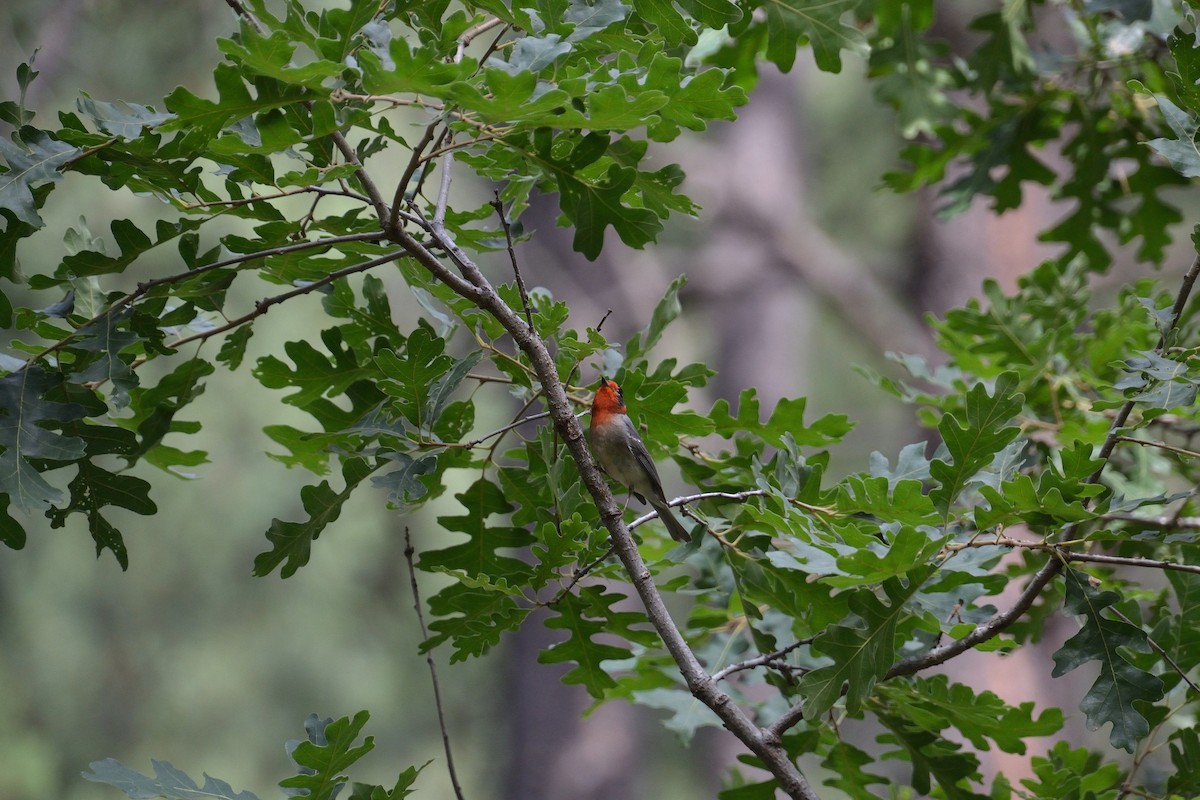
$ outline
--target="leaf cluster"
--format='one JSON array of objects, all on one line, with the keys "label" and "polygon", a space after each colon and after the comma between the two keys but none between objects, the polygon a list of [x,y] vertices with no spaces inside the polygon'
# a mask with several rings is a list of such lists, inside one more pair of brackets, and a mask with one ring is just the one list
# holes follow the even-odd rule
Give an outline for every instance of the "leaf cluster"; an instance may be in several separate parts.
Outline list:
[{"label": "leaf cluster", "polygon": [[[934,3],[834,2],[807,6],[723,0],[542,0],[410,3],[355,0],[327,10],[246,0],[237,32],[222,41],[210,100],[179,87],[156,106],[82,99],[53,126],[38,127],[23,101],[0,104],[13,135],[0,144],[0,319],[12,336],[0,379],[0,542],[19,550],[32,512],[58,527],[81,514],[98,549],[129,563],[111,508],[153,516],[151,470],[188,476],[208,455],[179,445],[200,428],[188,410],[218,369],[248,369],[264,390],[307,421],[267,426],[275,461],[315,476],[300,492],[300,519],[271,519],[254,573],[289,577],[316,557],[351,497],[368,490],[402,516],[440,497],[439,533],[414,562],[444,580],[429,600],[428,651],[445,645],[453,662],[485,655],[540,608],[557,640],[539,656],[600,702],[620,698],[666,710],[666,724],[686,738],[703,724],[729,727],[793,797],[812,797],[794,762],[815,753],[849,797],[865,797],[882,781],[869,748],[907,763],[913,789],[946,797],[1115,797],[1124,779],[1111,755],[1055,746],[1020,789],[999,778],[985,791],[975,748],[1025,753],[1027,737],[1055,735],[1065,723],[1061,709],[1006,704],[990,691],[921,673],[972,649],[1001,654],[1039,639],[1046,617],[1060,608],[1080,626],[1045,668],[1047,680],[1097,661],[1100,674],[1079,704],[1090,727],[1111,726],[1109,742],[1141,763],[1164,743],[1178,772],[1164,792],[1193,792],[1200,743],[1182,720],[1195,711],[1197,481],[1195,263],[1182,283],[1138,281],[1105,306],[1088,289],[1117,244],[1136,242],[1141,259],[1162,264],[1180,215],[1162,196],[1196,172],[1187,154],[1200,112],[1195,34],[1182,14],[1170,22],[1071,7],[1075,49],[1056,62],[1034,57],[1040,2],[974,19],[980,42],[967,58],[932,38]],[[753,388],[702,409],[697,396],[712,370],[658,354],[664,331],[681,313],[682,278],[671,286],[641,332],[620,343],[579,319],[550,290],[525,288],[518,259],[485,261],[493,251],[515,252],[531,193],[555,195],[577,251],[594,260],[612,233],[627,247],[652,244],[672,214],[697,214],[679,168],[651,157],[683,133],[733,119],[762,59],[788,70],[805,44],[821,69],[839,71],[845,52],[865,55],[874,84],[913,138],[893,189],[939,183],[951,212],[985,196],[999,213],[1019,205],[1030,180],[1074,204],[1042,237],[1064,248],[1007,292],[988,282],[980,298],[932,322],[945,363],[895,355],[907,378],[874,376],[883,389],[914,408],[930,435],[840,477],[829,474],[830,452],[853,427],[843,414],[808,419],[803,397],[765,408]],[[697,536],[675,547],[650,520],[622,521],[577,436],[594,373],[617,379],[652,459],[677,464]],[[175,216],[149,228],[121,219],[97,236],[83,222],[66,236],[59,263],[26,278],[18,255],[44,225],[41,213],[66,171],[166,204]],[[313,719],[285,788],[331,798],[371,741],[353,746],[366,714],[332,723]],[[235,794],[213,778],[202,788],[162,761],[152,779],[101,761],[91,777],[137,792]],[[306,333],[253,360],[248,346],[269,311],[287,305]],[[354,797],[404,797],[417,771],[407,770],[393,788],[354,788]],[[492,202],[454,188],[463,171],[496,186]],[[734,778],[724,797],[768,797],[774,786]],[[688,598],[678,623],[650,602],[666,592]],[[857,741],[847,720],[877,721],[875,742]],[[1144,34],[1128,57],[1110,52],[1139,23]],[[1036,152],[1054,142],[1068,165],[1054,170]],[[1158,585],[1137,576],[1146,568],[1172,569]],[[997,609],[1007,584],[1020,586],[1017,603]],[[401,312],[398,289],[417,306],[420,316]],[[175,268],[143,275],[159,259]]]}]

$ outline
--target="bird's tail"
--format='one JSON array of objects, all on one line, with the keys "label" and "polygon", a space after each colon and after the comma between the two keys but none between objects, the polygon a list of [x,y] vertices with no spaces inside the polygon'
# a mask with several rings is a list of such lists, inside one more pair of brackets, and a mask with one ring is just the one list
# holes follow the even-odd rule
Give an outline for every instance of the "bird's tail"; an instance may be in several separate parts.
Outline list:
[{"label": "bird's tail", "polygon": [[658,502],[654,500],[650,500],[650,504],[658,514],[660,520],[663,522],[672,538],[677,541],[687,543],[691,541],[691,536],[688,531],[678,519],[667,505]]}]

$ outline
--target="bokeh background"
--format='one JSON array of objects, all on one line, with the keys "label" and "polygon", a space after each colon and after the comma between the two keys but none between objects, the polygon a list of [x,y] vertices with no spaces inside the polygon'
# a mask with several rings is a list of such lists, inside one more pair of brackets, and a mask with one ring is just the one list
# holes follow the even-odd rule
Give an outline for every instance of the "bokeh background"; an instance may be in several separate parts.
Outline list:
[{"label": "bokeh background", "polygon": [[[151,758],[166,759],[198,779],[204,771],[265,798],[279,796],[274,783],[292,773],[282,743],[301,736],[306,714],[336,717],[369,708],[376,749],[354,772],[355,779],[390,784],[405,766],[435,760],[418,781],[419,798],[450,796],[403,555],[403,528],[408,525],[418,548],[438,542],[437,515],[454,511],[451,493],[411,519],[387,511],[383,494],[364,490],[314,547],[312,563],[288,580],[250,576],[271,518],[302,519],[297,490],[314,479],[265,456],[278,448],[260,432],[267,423],[305,424],[249,375],[248,365],[320,319],[290,305],[258,321],[246,365],[214,376],[188,418],[204,421],[203,432],[174,446],[210,452],[192,480],[154,477],[158,516],[123,518],[132,564],[124,574],[109,554],[97,560],[82,525],[56,530],[36,521],[24,551],[0,550],[0,686],[0,800],[115,798],[121,793],[80,779],[89,762],[110,756],[146,772]],[[685,189],[704,209],[699,219],[674,221],[656,246],[633,252],[613,239],[595,264],[570,252],[570,232],[555,227],[554,198],[536,200],[524,223],[538,234],[518,251],[527,279],[570,303],[577,327],[593,326],[611,309],[604,333],[619,340],[645,325],[658,298],[677,274],[687,274],[682,316],[657,352],[711,365],[718,375],[692,402],[702,410],[753,385],[768,408],[780,397],[808,396],[810,413],[846,412],[858,426],[834,454],[834,475],[864,469],[871,450],[894,456],[902,445],[925,438],[911,410],[898,405],[856,370],[856,365],[891,373],[888,350],[936,356],[923,317],[966,301],[989,275],[1011,288],[1016,277],[1052,254],[1035,237],[1061,211],[1036,193],[1018,211],[997,219],[980,206],[949,221],[938,220],[934,195],[895,196],[879,188],[881,174],[896,167],[901,142],[890,111],[876,103],[853,56],[842,75],[820,74],[803,53],[788,76],[767,66],[739,120],[675,142],[659,161],[679,161],[689,176]],[[731,738],[708,729],[687,749],[648,711],[613,702],[582,718],[590,698],[557,680],[561,670],[535,663],[552,636],[533,618],[486,660],[438,668],[465,794],[473,800],[712,797],[739,749]],[[36,52],[38,76],[26,99],[45,126],[80,95],[155,105],[178,84],[211,97],[211,72],[220,57],[214,40],[237,27],[225,3],[154,0],[6,0],[0,14],[0,94],[16,99],[15,67]],[[49,225],[21,250],[25,271],[53,271],[71,228],[104,236],[112,219],[151,220],[167,211],[152,199],[98,192],[77,176],[66,176],[44,214]],[[1073,713],[1075,695],[1050,682],[1047,656],[1075,627],[1065,623],[1033,658],[959,660],[977,689],[990,688],[1014,703],[1048,696]],[[977,3],[946,3],[942,29],[964,52],[972,46],[963,29]],[[139,267],[149,274],[178,270],[165,252]],[[393,301],[407,321],[420,311],[401,286]],[[1019,777],[1019,765],[984,754],[988,769]],[[479,427],[507,422],[511,409],[496,409]],[[1113,286],[1138,265],[1127,263],[1107,279]],[[265,287],[245,286],[247,301],[265,293]],[[132,276],[104,286],[130,289]],[[37,308],[57,301],[24,297]],[[667,474],[668,494],[682,488]],[[437,587],[422,575],[426,597]]]}]

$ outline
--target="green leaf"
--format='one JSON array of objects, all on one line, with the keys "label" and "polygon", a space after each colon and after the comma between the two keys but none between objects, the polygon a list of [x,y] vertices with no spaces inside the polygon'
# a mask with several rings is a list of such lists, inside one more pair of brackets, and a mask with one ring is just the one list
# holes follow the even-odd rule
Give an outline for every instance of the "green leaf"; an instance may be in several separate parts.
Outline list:
[{"label": "green leaf", "polygon": [[217,361],[225,364],[231,371],[237,369],[244,359],[249,340],[253,332],[253,327],[249,324],[241,326],[225,338],[216,357]]},{"label": "green leaf", "polygon": [[830,627],[812,643],[813,650],[826,655],[833,663],[819,667],[804,675],[800,682],[799,689],[804,698],[804,719],[817,720],[825,714],[844,692],[847,713],[857,714],[871,693],[875,684],[895,662],[897,649],[896,633],[905,602],[917,591],[920,581],[911,577],[907,587],[894,578],[883,584],[886,602],[869,590],[856,591],[850,596],[849,605],[852,615],[847,622]]},{"label": "green leaf", "polygon": [[625,19],[629,13],[630,7],[616,0],[572,0],[562,17],[564,22],[574,25],[574,29],[567,39],[567,43],[575,43],[588,38]]},{"label": "green leaf", "polygon": [[15,505],[26,512],[43,509],[60,501],[63,493],[43,480],[38,469],[30,463],[31,459],[64,462],[77,460],[84,455],[84,442],[76,437],[63,435],[49,428],[47,424],[78,421],[86,415],[85,409],[77,404],[46,400],[44,395],[61,387],[61,379],[35,365],[27,367],[0,379],[0,448],[0,492],[6,493]]},{"label": "green leaf", "polygon": [[467,513],[463,515],[438,517],[438,522],[446,531],[468,534],[469,541],[441,549],[422,553],[417,565],[423,570],[442,568],[449,570],[461,570],[472,576],[506,576],[515,579],[528,574],[529,566],[519,559],[498,554],[499,549],[521,549],[533,543],[533,536],[523,528],[487,523],[488,516],[510,514],[512,508],[496,485],[488,481],[478,480],[466,491],[454,496]]},{"label": "green leaf", "polygon": [[1184,176],[1189,178],[1200,177],[1200,155],[1197,151],[1197,131],[1200,127],[1194,115],[1180,108],[1167,97],[1163,95],[1155,94],[1154,98],[1167,124],[1176,135],[1176,139],[1157,138],[1147,142],[1149,146],[1167,160],[1171,167]]},{"label": "green leaf", "polygon": [[318,399],[343,393],[356,381],[376,376],[375,370],[357,363],[353,352],[342,342],[340,332],[334,329],[323,332],[322,337],[332,353],[327,356],[305,341],[289,341],[284,346],[284,350],[293,363],[291,367],[271,354],[260,358],[252,374],[266,387],[278,389],[292,388],[297,390],[284,397],[283,402],[303,408],[313,405]]},{"label": "green leaf", "polygon": [[274,78],[285,84],[294,84],[319,92],[326,81],[340,74],[344,67],[341,63],[320,59],[306,62],[303,66],[297,66],[292,63],[296,45],[285,31],[275,31],[268,36],[260,35],[250,23],[243,19],[238,41],[227,39],[218,39],[218,48],[234,62],[241,65],[249,72]]},{"label": "green leaf", "polygon": [[790,71],[799,45],[806,42],[811,46],[817,66],[824,71],[836,73],[842,71],[841,50],[865,53],[867,49],[863,33],[843,18],[854,17],[862,0],[833,0],[821,3],[805,3],[798,0],[781,0],[766,4],[766,28],[770,32],[765,57],[785,72]]},{"label": "green leaf", "polygon": [[289,742],[289,755],[300,770],[299,774],[280,781],[280,787],[286,790],[293,790],[312,800],[331,800],[337,796],[347,779],[344,771],[374,748],[373,737],[366,737],[361,745],[354,746],[355,741],[369,718],[368,711],[359,711],[353,718],[343,717],[335,721],[328,719],[322,720],[313,714],[306,719],[305,728],[308,736],[306,741]]},{"label": "green leaf", "polygon": [[1059,677],[1090,661],[1100,661],[1100,674],[1080,705],[1087,717],[1089,729],[1094,730],[1106,723],[1112,722],[1110,744],[1133,752],[1139,741],[1149,733],[1149,723],[1134,703],[1159,701],[1164,695],[1163,683],[1159,678],[1135,666],[1119,651],[1151,652],[1145,632],[1123,620],[1103,615],[1104,610],[1120,601],[1120,595],[1112,591],[1102,591],[1090,585],[1086,576],[1068,568],[1064,573],[1066,584],[1065,611],[1083,618],[1083,627],[1054,654],[1055,667],[1051,676]]},{"label": "green leaf", "polygon": [[903,526],[886,540],[886,548],[877,542],[837,558],[837,567],[846,574],[842,576],[829,576],[822,580],[829,585],[840,587],[851,587],[879,583],[890,578],[905,576],[918,567],[926,564],[939,552],[948,538],[936,528]]},{"label": "green leaf", "polygon": [[638,705],[667,712],[662,722],[664,727],[678,735],[684,744],[690,744],[696,733],[702,727],[720,728],[722,724],[721,719],[710,709],[685,689],[673,688],[655,688],[633,692],[633,698]]},{"label": "green leaf", "polygon": [[822,765],[829,775],[824,784],[842,790],[851,800],[876,800],[878,794],[867,787],[876,784],[887,785],[891,783],[889,779],[866,771],[864,768],[874,763],[874,758],[848,742],[839,740],[830,749]]},{"label": "green leaf", "polygon": [[716,433],[728,439],[747,434],[760,438],[765,442],[776,447],[784,447],[783,437],[788,434],[798,446],[822,447],[838,441],[854,427],[847,416],[839,414],[830,414],[819,419],[810,426],[804,424],[803,417],[807,402],[807,398],[781,399],[766,423],[760,422],[760,408],[756,388],[742,390],[738,403],[737,418],[731,417],[729,403],[722,399],[713,404],[709,417],[716,427]]},{"label": "green leaf", "polygon": [[899,745],[899,751],[886,752],[882,758],[908,760],[912,766],[911,786],[922,796],[931,795],[931,780],[938,784],[940,795],[950,800],[988,800],[984,796],[971,791],[970,784],[979,780],[979,759],[972,753],[964,751],[962,746],[893,713],[880,713],[877,718],[890,732],[877,738],[881,743]]},{"label": "green leaf", "polygon": [[989,504],[987,508],[975,507],[975,524],[982,530],[989,529],[1000,523],[1007,524],[1017,521],[1041,527],[1075,523],[1094,518],[1098,514],[1085,506],[1085,501],[1089,496],[1100,492],[1103,488],[1093,484],[1086,485],[1092,490],[1082,494],[1083,499],[1063,497],[1063,487],[1053,485],[1046,480],[1049,470],[1041,476],[1040,485],[1035,485],[1030,475],[1018,475],[1013,480],[1004,482],[999,491],[990,486],[980,486],[980,492]]},{"label": "green leaf", "polygon": [[422,432],[432,431],[455,389],[460,385],[466,374],[482,357],[482,353],[473,353],[465,359],[457,360],[445,354],[445,340],[435,334],[432,328],[422,320],[410,335],[402,351],[383,350],[375,356],[375,364],[384,377],[378,386],[393,399],[392,408]]},{"label": "green leaf", "polygon": [[538,662],[549,664],[574,663],[575,667],[562,676],[563,683],[581,685],[595,698],[604,698],[606,691],[617,685],[603,666],[603,662],[627,658],[630,654],[629,649],[593,639],[629,630],[630,625],[644,623],[644,614],[628,611],[616,611],[612,607],[616,602],[626,599],[624,595],[607,592],[600,586],[589,586],[582,589],[578,595],[567,593],[551,608],[557,615],[548,618],[545,623],[547,628],[566,632],[568,638],[551,646],[539,653]]},{"label": "green leaf", "polygon": [[34,189],[42,185],[54,183],[62,179],[60,169],[79,155],[80,150],[56,140],[43,131],[27,127],[14,132],[11,143],[0,136],[0,157],[4,161],[5,172],[0,173],[0,211],[10,211],[17,221],[35,228],[41,228],[44,224],[37,211],[39,203],[35,202]]},{"label": "green leaf", "polygon": [[661,33],[668,45],[673,47],[681,44],[692,45],[697,44],[697,36],[691,25],[675,7],[673,0],[632,0],[633,6],[637,13]]},{"label": "green leaf", "polygon": [[526,36],[517,40],[509,50],[506,59],[494,58],[488,61],[489,66],[501,69],[512,76],[522,72],[539,73],[572,50],[572,45],[556,34],[549,34],[543,37],[533,36]]},{"label": "green leaf", "polygon": [[977,693],[967,685],[949,682],[948,676],[939,675],[927,678],[919,678],[910,683],[894,682],[880,685],[879,691],[882,697],[891,704],[895,714],[906,717],[914,725],[924,730],[941,731],[952,726],[979,751],[988,749],[987,739],[991,740],[1004,752],[1022,754],[1026,752],[1026,738],[1054,735],[1062,728],[1064,719],[1060,708],[1047,708],[1037,719],[1033,717],[1033,702],[1022,703],[1019,707],[1009,706],[996,695],[988,691]]},{"label": "green leaf", "polygon": [[1101,763],[1101,755],[1084,748],[1071,749],[1067,742],[1061,741],[1053,746],[1047,756],[1035,756],[1030,760],[1035,776],[1022,782],[1038,799],[1115,797],[1125,778],[1125,771],[1119,763]]},{"label": "green leaf", "polygon": [[[872,47],[870,58],[872,72],[878,76],[875,81],[876,94],[896,110],[901,136],[911,140],[921,134],[933,135],[940,124],[953,116],[957,108],[946,94],[954,88],[955,80],[953,70],[943,67],[946,48],[945,44],[926,40],[916,35],[907,12],[904,16],[904,30],[889,42],[885,40]],[[912,7],[902,6],[905,11]]]},{"label": "green leaf", "polygon": [[122,409],[129,403],[131,390],[139,383],[131,367],[121,355],[122,351],[139,341],[138,335],[120,326],[130,318],[131,312],[106,314],[95,322],[78,330],[75,346],[96,353],[98,357],[85,368],[74,372],[73,379],[77,382],[112,383],[111,398],[116,409]]},{"label": "green leaf", "polygon": [[85,92],[76,100],[76,108],[95,123],[100,130],[125,139],[137,139],[146,128],[153,128],[171,118],[170,114],[156,111],[151,107],[123,101],[108,102],[95,100]]},{"label": "green leaf", "polygon": [[350,800],[400,800],[414,793],[412,787],[421,771],[432,762],[432,759],[419,767],[411,766],[400,773],[394,786],[391,790],[385,790],[382,786],[357,783],[353,783],[351,789]]},{"label": "green leaf", "polygon": [[885,477],[850,476],[838,487],[837,504],[838,511],[845,514],[867,514],[908,525],[931,524],[937,522],[937,513],[931,499],[923,493],[922,481],[904,479],[891,482]]},{"label": "green leaf", "polygon": [[198,785],[182,771],[165,761],[151,760],[155,775],[152,779],[126,766],[114,759],[109,758],[89,764],[90,772],[83,772],[82,777],[87,780],[112,786],[123,791],[131,798],[142,800],[149,798],[164,798],[168,800],[195,800],[198,796],[213,800],[259,800],[254,794],[248,791],[235,792],[227,782],[205,775],[204,785]]},{"label": "green leaf", "polygon": [[8,513],[11,500],[7,494],[0,494],[0,543],[14,550],[22,549],[25,545],[27,538],[26,533],[21,524]]},{"label": "green leaf", "polygon": [[[483,654],[497,643],[501,632],[516,628],[529,612],[517,604],[512,587],[525,584],[533,573],[531,566],[515,555],[535,542],[531,532],[521,527],[488,522],[491,516],[512,514],[512,507],[496,485],[480,479],[466,491],[455,496],[466,512],[462,515],[438,517],[438,523],[447,531],[468,535],[467,541],[436,550],[423,552],[416,564],[424,571],[439,571],[456,577],[459,582],[443,589],[429,599],[430,613],[439,618],[429,625],[434,634],[421,646],[428,651],[444,641],[452,641],[455,650],[451,657],[452,663]],[[499,550],[512,550],[514,555],[502,555]]]},{"label": "green leaf", "polygon": [[380,8],[377,0],[350,0],[349,8],[331,8],[323,13],[322,21],[339,34],[336,45],[325,51],[326,57],[341,64],[361,42],[360,34],[379,14]]},{"label": "green leaf", "polygon": [[171,433],[196,433],[200,424],[177,419],[179,412],[202,395],[205,388],[204,380],[216,370],[209,362],[197,358],[180,363],[171,373],[165,376],[153,387],[139,386],[131,391],[129,408],[133,416],[117,420],[123,427],[135,429],[141,441],[136,446],[123,454],[131,465],[141,457],[161,468],[179,474],[175,468],[179,466],[194,466],[206,460],[204,451],[185,453],[166,447],[162,441]]},{"label": "green leaf", "polygon": [[380,456],[398,466],[394,469],[371,478],[372,485],[388,490],[389,508],[405,510],[410,508],[427,495],[428,489],[418,478],[433,473],[437,467],[437,457],[430,454],[416,459],[404,453],[385,453]]},{"label": "green leaf", "polygon": [[683,311],[678,298],[679,293],[686,284],[687,279],[686,275],[680,275],[671,282],[663,296],[656,305],[646,328],[631,338],[626,347],[627,358],[632,359],[646,355],[659,342],[666,327],[676,320]]},{"label": "green leaf", "polygon": [[342,468],[344,487],[340,492],[334,492],[326,480],[315,486],[310,485],[301,489],[301,500],[309,518],[303,522],[288,522],[274,518],[266,535],[272,546],[270,551],[259,554],[254,561],[254,574],[259,577],[268,575],[281,565],[280,576],[287,579],[309,561],[312,544],[329,524],[337,520],[345,503],[355,489],[373,470],[362,458],[344,460]]},{"label": "green leaf", "polygon": [[950,506],[973,477],[991,462],[995,455],[1019,435],[1019,427],[1003,425],[1019,413],[1025,397],[1015,391],[1019,380],[1015,372],[1005,372],[996,379],[993,394],[989,396],[982,383],[976,384],[966,396],[963,420],[950,413],[943,415],[938,430],[951,456],[950,462],[937,458],[930,465],[931,475],[940,484],[929,495],[942,514],[947,514]]},{"label": "green leaf", "polygon": [[1178,797],[1195,796],[1200,792],[1200,734],[1193,728],[1184,728],[1172,733],[1170,740],[1170,753],[1174,774],[1168,778],[1167,790]]},{"label": "green leaf", "polygon": [[605,229],[612,226],[625,245],[639,249],[654,240],[663,227],[657,215],[652,211],[627,205],[623,201],[624,194],[634,185],[638,171],[613,164],[601,180],[595,182],[583,181],[571,173],[561,170],[556,171],[563,213],[576,227],[573,248],[590,260],[596,260],[602,248]]},{"label": "green leaf", "polygon": [[120,251],[119,256],[110,256],[104,251],[103,240],[99,238],[88,241],[87,245],[64,258],[55,273],[56,277],[65,279],[121,272],[151,249],[172,241],[196,229],[200,223],[193,220],[183,220],[176,224],[160,221],[156,224],[154,240],[128,219],[116,219],[110,225],[112,239]]},{"label": "green leaf", "polygon": [[462,581],[438,592],[429,600],[429,612],[437,618],[428,625],[432,635],[421,646],[422,652],[428,652],[444,642],[450,641],[454,649],[449,659],[452,664],[483,655],[496,645],[504,632],[517,629],[530,612],[512,596],[513,590],[505,578],[503,585],[497,585],[485,580],[476,581],[457,573],[447,573]]},{"label": "green leaf", "polygon": [[279,93],[260,93],[256,99],[248,91],[240,70],[232,64],[222,63],[214,70],[214,80],[219,96],[218,102],[199,98],[183,87],[177,88],[163,101],[173,117],[160,125],[157,130],[163,132],[186,131],[190,140],[202,145],[214,138],[228,125],[261,111],[288,106],[310,99],[307,89],[301,86],[289,86]]},{"label": "green leaf", "polygon": [[66,507],[47,509],[46,516],[50,519],[52,528],[64,527],[68,516],[74,513],[84,514],[88,521],[89,530],[95,542],[97,557],[106,549],[111,551],[123,570],[128,568],[128,554],[120,533],[100,512],[106,506],[117,506],[148,517],[156,514],[158,509],[149,497],[150,483],[132,476],[112,473],[88,461],[82,461],[76,476],[69,484],[70,502]]}]

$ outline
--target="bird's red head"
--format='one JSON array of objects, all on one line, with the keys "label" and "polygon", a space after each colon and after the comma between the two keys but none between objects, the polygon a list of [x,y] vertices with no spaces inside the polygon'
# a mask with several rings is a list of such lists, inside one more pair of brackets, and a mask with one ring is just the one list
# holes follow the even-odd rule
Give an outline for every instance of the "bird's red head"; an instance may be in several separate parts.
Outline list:
[{"label": "bird's red head", "polygon": [[595,394],[592,406],[592,419],[594,424],[598,415],[602,418],[610,414],[626,414],[627,410],[620,386],[615,382],[602,377]]}]

